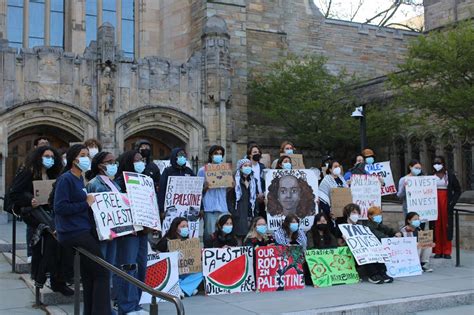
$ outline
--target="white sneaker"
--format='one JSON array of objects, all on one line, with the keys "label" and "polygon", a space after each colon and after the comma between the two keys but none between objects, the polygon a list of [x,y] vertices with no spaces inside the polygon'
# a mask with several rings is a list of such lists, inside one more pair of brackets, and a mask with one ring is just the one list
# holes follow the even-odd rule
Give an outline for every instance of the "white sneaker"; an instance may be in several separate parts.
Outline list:
[{"label": "white sneaker", "polygon": [[31,264],[32,258],[32,256],[28,256],[27,259],[27,263],[30,264]]},{"label": "white sneaker", "polygon": [[195,289],[192,294],[192,296],[194,296],[198,294],[198,289]]}]

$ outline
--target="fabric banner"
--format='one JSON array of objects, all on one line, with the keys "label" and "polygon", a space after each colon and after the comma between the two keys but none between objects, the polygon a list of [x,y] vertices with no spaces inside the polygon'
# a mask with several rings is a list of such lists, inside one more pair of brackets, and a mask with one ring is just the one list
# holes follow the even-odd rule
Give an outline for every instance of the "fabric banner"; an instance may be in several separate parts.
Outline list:
[{"label": "fabric banner", "polygon": [[229,163],[213,164],[209,163],[205,165],[205,175],[207,184],[209,188],[225,188],[233,186],[233,174],[232,165]]},{"label": "fabric banner", "polygon": [[[145,283],[156,290],[178,297],[181,295],[181,289],[179,285],[178,258],[178,252],[160,253],[153,252],[149,247],[147,261],[147,265]],[[146,292],[142,292],[140,304],[151,304],[152,296]],[[165,300],[157,299],[160,302],[165,302]]]},{"label": "fabric banner", "polygon": [[365,169],[368,174],[374,174],[382,178],[384,184],[381,187],[381,196],[389,195],[397,193],[397,189],[394,181],[393,176],[390,165],[390,161],[386,161],[384,162],[380,162],[372,164],[366,164]]},{"label": "fabric banner", "polygon": [[407,208],[408,212],[417,212],[421,220],[426,221],[436,221],[438,217],[437,181],[436,176],[405,176],[405,184],[407,203]]},{"label": "fabric banner", "polygon": [[371,231],[369,227],[361,225],[341,224],[338,226],[345,240],[354,257],[359,265],[363,265],[373,263],[386,263],[389,259],[388,254],[378,239]]},{"label": "fabric banner", "polygon": [[392,277],[402,277],[420,275],[422,274],[420,260],[417,248],[417,242],[416,237],[401,237],[397,238],[382,238],[382,245],[389,254],[390,260],[386,262],[387,274]]},{"label": "fabric banner", "polygon": [[91,206],[96,226],[97,233],[100,240],[108,240],[117,237],[130,234],[134,232],[134,221],[128,198],[125,194],[114,192],[102,192],[100,193],[93,193],[95,201]]},{"label": "fabric banner", "polygon": [[53,185],[55,181],[56,180],[34,180],[33,183],[34,197],[38,203],[40,205],[44,205],[48,204],[48,200],[52,190]]},{"label": "fabric banner", "polygon": [[178,264],[179,270],[179,274],[186,274],[191,273],[202,272],[201,252],[202,250],[199,238],[193,238],[185,240],[169,240],[168,242],[169,252],[179,252],[179,260]]},{"label": "fabric banner", "polygon": [[353,203],[359,205],[361,209],[360,220],[367,220],[367,215],[368,209],[372,206],[376,206],[381,207],[381,185],[379,180],[377,176],[373,175],[351,175],[351,189],[352,199]]},{"label": "fabric banner", "polygon": [[316,287],[326,287],[334,285],[359,283],[359,276],[355,266],[355,262],[352,254],[348,247],[344,246],[330,249],[319,249],[307,250],[305,255],[313,284]]},{"label": "fabric banner", "polygon": [[164,205],[165,207],[165,217],[163,221],[163,233],[167,232],[174,218],[179,217],[187,218],[189,227],[190,237],[193,238],[199,237],[199,216],[201,207],[204,178],[192,176],[169,176],[167,186]]},{"label": "fabric banner", "polygon": [[296,214],[300,219],[300,226],[305,231],[309,230],[313,224],[314,219],[314,215],[318,210],[317,197],[318,199],[318,178],[313,170],[301,169],[293,169],[291,170],[267,170],[265,173],[266,193],[266,205],[268,226],[270,230],[277,230],[281,225],[286,216],[291,213]]},{"label": "fabric banner", "polygon": [[255,248],[256,264],[256,279],[258,292],[281,291],[303,289],[305,285],[303,268],[304,258],[304,252],[301,246],[266,246]]},{"label": "fabric banner", "polygon": [[255,290],[255,280],[253,266],[254,249],[251,247],[229,247],[227,248],[210,248],[204,249],[202,257],[203,261],[203,274],[205,278],[205,289],[206,295],[217,295],[244,292],[250,292]]}]

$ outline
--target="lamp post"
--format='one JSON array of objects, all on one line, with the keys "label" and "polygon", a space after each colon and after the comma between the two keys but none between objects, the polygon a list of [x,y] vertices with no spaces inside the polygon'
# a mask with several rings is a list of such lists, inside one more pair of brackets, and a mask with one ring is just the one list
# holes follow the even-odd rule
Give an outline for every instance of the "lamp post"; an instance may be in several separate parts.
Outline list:
[{"label": "lamp post", "polygon": [[367,147],[366,125],[365,110],[365,105],[363,105],[355,108],[355,109],[351,115],[351,116],[360,120],[360,135],[361,151]]}]

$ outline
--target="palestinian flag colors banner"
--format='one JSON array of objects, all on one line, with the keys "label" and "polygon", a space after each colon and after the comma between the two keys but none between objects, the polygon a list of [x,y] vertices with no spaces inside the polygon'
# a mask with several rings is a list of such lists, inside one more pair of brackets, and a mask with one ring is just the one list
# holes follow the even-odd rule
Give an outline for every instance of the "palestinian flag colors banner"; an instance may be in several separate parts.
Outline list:
[{"label": "palestinian flag colors banner", "polygon": [[140,178],[138,173],[126,172],[124,172],[125,183],[128,184],[136,185],[140,185]]},{"label": "palestinian flag colors banner", "polygon": [[346,246],[344,247],[340,247],[329,249],[323,249],[307,250],[305,255],[307,264],[310,271],[312,281],[315,287],[326,287],[341,284],[351,284],[359,282],[359,276],[355,266],[355,262],[352,254],[349,248]]},{"label": "palestinian flag colors banner", "polygon": [[303,268],[304,258],[304,249],[300,246],[264,246],[255,249],[256,261],[256,273],[257,291],[262,292],[281,291],[303,289],[305,285]]},{"label": "palestinian flag colors banner", "polygon": [[255,280],[253,266],[253,253],[254,249],[251,247],[231,247],[227,248],[208,248],[203,250],[203,272],[205,279],[205,289],[206,295],[217,295],[244,292],[251,292],[255,290]]}]

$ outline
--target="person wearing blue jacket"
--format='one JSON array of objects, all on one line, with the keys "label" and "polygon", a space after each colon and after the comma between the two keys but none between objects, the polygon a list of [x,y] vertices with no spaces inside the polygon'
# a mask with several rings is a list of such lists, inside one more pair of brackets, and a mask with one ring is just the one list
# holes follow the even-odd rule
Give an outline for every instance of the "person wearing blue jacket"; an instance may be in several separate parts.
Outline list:
[{"label": "person wearing blue jacket", "polygon": [[[88,150],[86,146],[81,144],[75,144],[66,153],[67,164],[62,175],[57,179],[54,196],[55,225],[59,242],[64,246],[69,248],[80,247],[88,251],[92,254],[100,258],[104,258],[101,251],[99,243],[94,231],[94,224],[91,212],[89,208],[94,201],[93,196],[86,193],[84,182],[83,173],[89,170],[91,163]],[[112,310],[110,300],[110,295],[109,274],[107,270],[86,257],[81,256],[80,263],[83,288],[84,314],[112,314]]]}]

